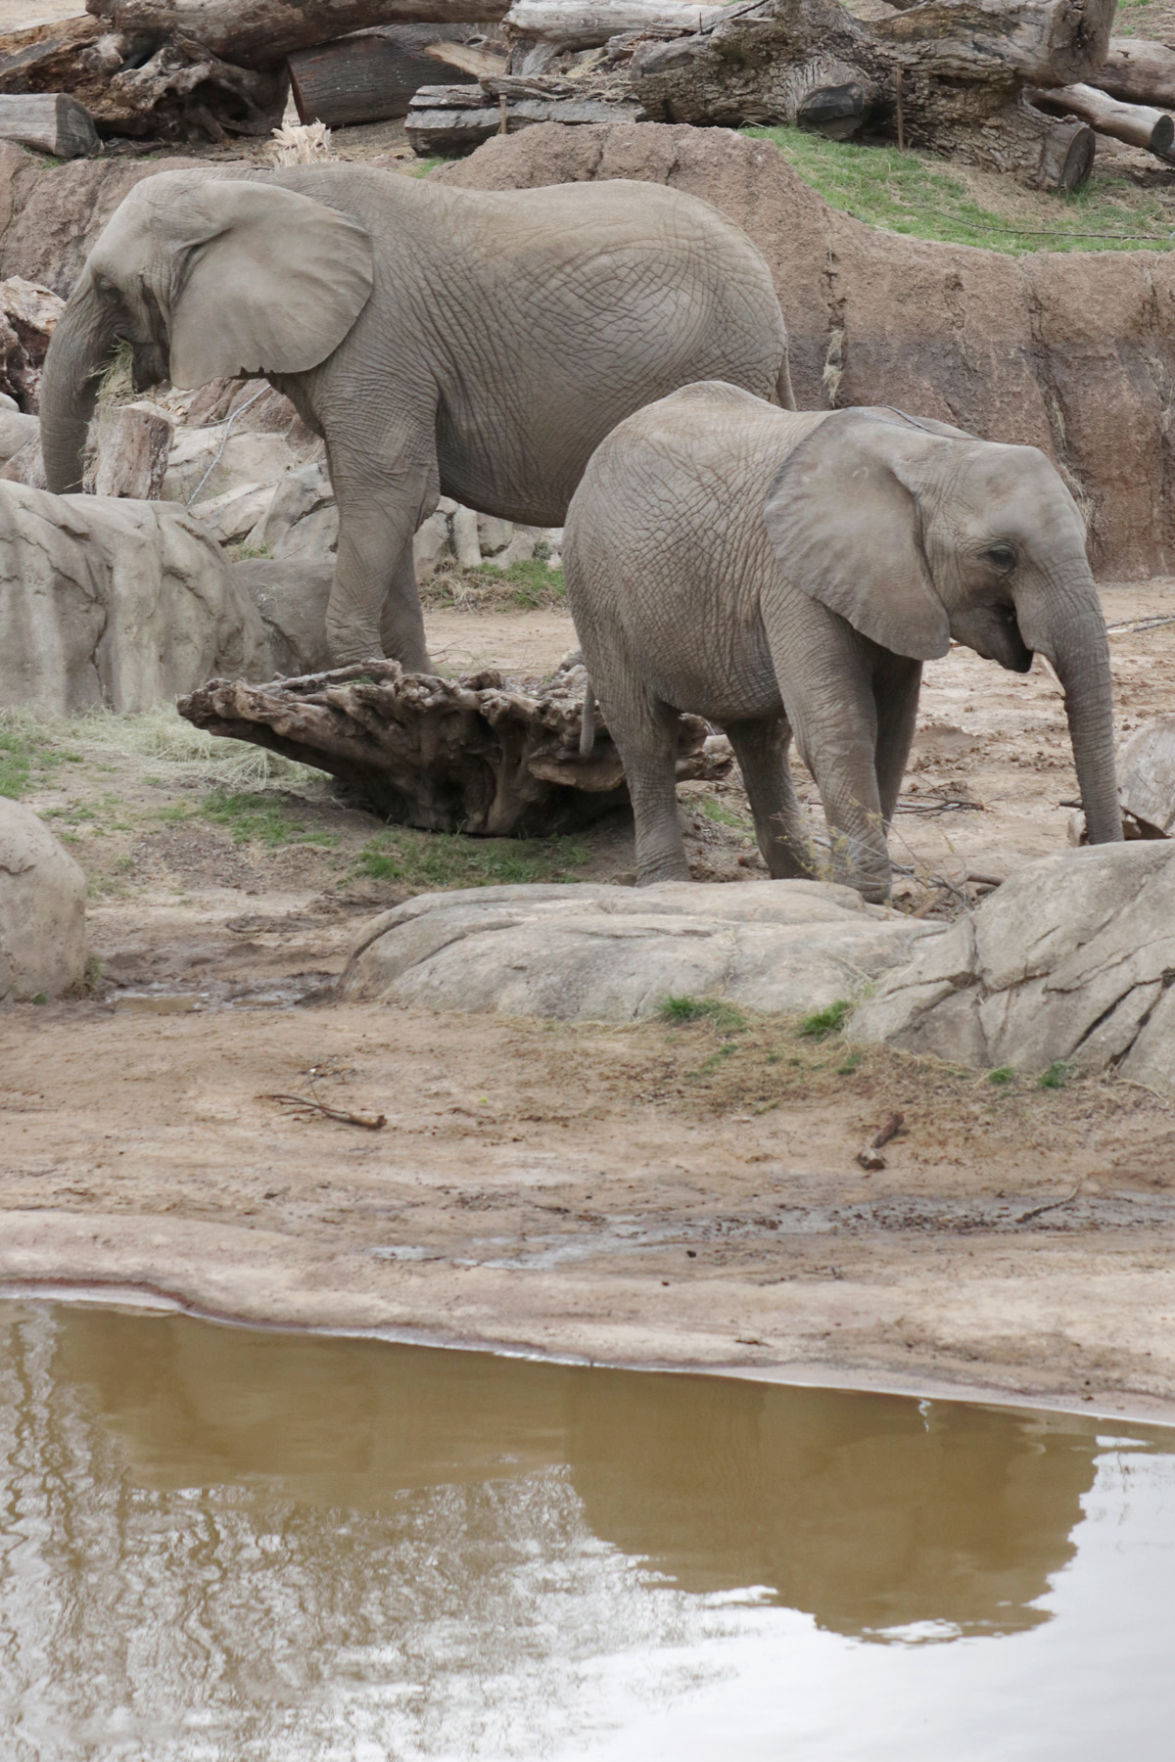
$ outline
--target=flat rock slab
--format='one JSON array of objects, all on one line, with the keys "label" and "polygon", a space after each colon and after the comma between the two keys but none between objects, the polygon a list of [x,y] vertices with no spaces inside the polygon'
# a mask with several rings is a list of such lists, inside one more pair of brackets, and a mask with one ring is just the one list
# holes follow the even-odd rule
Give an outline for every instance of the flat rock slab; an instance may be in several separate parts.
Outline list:
[{"label": "flat rock slab", "polygon": [[884,977],[876,993],[855,1012],[848,1034],[857,1042],[878,1042],[979,1067],[1041,1072],[1060,1060],[1092,1073],[1115,1067],[1125,1076],[1175,1096],[1175,872],[1175,846],[1163,840],[1079,849],[1030,864],[940,938],[918,945],[907,968]]},{"label": "flat rock slab", "polygon": [[54,997],[79,989],[83,981],[86,961],[85,904],[87,881],[81,868],[31,809],[0,796],[0,1004]]},{"label": "flat rock slab", "polygon": [[742,883],[669,883],[642,889],[595,884],[508,886],[422,895],[385,914],[368,927],[353,949],[338,988],[343,999],[574,1020],[626,1021],[653,1015],[668,995],[705,997],[769,1013],[804,1014],[862,994],[879,973],[907,962],[916,943],[941,940],[942,928],[864,903],[855,890],[831,884],[764,880]]}]

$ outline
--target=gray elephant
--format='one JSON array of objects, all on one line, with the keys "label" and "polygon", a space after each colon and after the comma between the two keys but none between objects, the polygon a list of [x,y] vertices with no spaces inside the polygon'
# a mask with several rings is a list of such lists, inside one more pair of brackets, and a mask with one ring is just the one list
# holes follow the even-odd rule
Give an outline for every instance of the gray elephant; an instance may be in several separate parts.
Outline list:
[{"label": "gray elephant", "polygon": [[48,486],[59,494],[80,489],[86,432],[100,375],[120,339],[131,343],[137,390],[169,377],[179,386],[259,372],[290,397],[309,426],[323,436],[341,519],[337,567],[328,610],[328,645],[337,664],[379,655],[382,642],[410,670],[427,670],[428,660],[412,558],[412,535],[443,493],[483,512],[534,525],[559,525],[592,449],[626,414],[692,380],[717,375],[792,407],[785,328],[767,266],[745,234],[701,200],[657,186],[620,181],[498,192],[468,191],[351,163],[236,176],[179,170],[144,180],[128,195],[92,249],[52,339],[41,387],[42,440]]},{"label": "gray elephant", "polygon": [[1056,470],[1038,449],[984,442],[949,426],[878,408],[789,414],[725,383],[687,387],[626,419],[596,450],[569,508],[563,551],[568,598],[594,689],[623,760],[634,809],[639,882],[689,878],[673,787],[676,712],[698,712],[727,731],[743,773],[762,854],[774,877],[813,873],[786,757],[792,733],[820,791],[830,831],[834,874],[876,900],[887,896],[891,877],[886,840],[913,734],[923,660],[943,656],[952,637],[1011,670],[1027,671],[1035,651],[1050,659],[1065,689],[1069,727],[1091,841],[1108,842],[1122,837],[1114,768],[1111,681],[1104,621],[1086,556],[1082,517]]}]

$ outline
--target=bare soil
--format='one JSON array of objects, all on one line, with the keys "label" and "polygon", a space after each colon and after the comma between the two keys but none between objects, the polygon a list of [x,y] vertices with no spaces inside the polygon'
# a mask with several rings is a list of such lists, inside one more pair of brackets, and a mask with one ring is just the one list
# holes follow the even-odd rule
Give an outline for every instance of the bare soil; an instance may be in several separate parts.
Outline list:
[{"label": "bare soil", "polygon": [[[1175,1413],[1175,1109],[1137,1086],[1081,1079],[1056,1090],[884,1053],[863,1056],[777,1020],[575,1026],[333,1004],[329,986],[361,924],[417,887],[496,877],[519,847],[396,833],[332,799],[326,782],[296,771],[241,793],[252,750],[221,742],[213,759],[185,758],[180,724],[101,722],[22,731],[32,764],[24,798],[65,837],[90,878],[94,987],[88,999],[10,1008],[0,1019],[0,1281],[58,1289],[132,1289],[249,1322],[355,1328],[625,1362],[721,1366],[747,1374],[970,1391],[1155,1416]],[[1073,783],[1058,685],[1039,668],[1020,679],[959,650],[928,669],[920,730],[894,837],[904,909],[948,913],[970,907],[990,878],[1065,846]],[[447,668],[551,666],[573,642],[566,614],[432,611],[430,639]],[[735,882],[760,871],[741,789],[733,782],[681,791],[696,874]],[[1112,637],[1122,728],[1167,708],[1175,622]],[[629,879],[631,829],[620,816],[573,842],[525,847],[531,873]],[[1170,583],[1106,590],[1111,622],[1175,612]],[[894,1111],[905,1116],[882,1170],[867,1176],[855,1154]],[[282,1099],[293,1096],[385,1123],[373,1130]],[[395,876],[370,859],[392,841],[402,858]]]}]

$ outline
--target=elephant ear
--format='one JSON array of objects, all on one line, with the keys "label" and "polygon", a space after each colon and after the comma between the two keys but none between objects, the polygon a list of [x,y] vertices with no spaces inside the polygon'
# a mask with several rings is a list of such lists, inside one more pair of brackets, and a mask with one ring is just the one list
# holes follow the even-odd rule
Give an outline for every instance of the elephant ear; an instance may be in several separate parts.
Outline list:
[{"label": "elephant ear", "polygon": [[171,306],[170,367],[174,384],[195,387],[215,378],[264,373],[298,373],[318,365],[340,344],[366,303],[374,284],[371,236],[356,222],[320,202],[279,186],[228,180],[202,184],[187,197],[191,211],[182,223],[191,247]]},{"label": "elephant ear", "polygon": [[950,638],[947,612],[935,588],[923,547],[920,498],[936,454],[953,445],[956,432],[943,425],[923,426],[894,412],[853,409],[830,414],[792,452],[770,485],[763,515],[771,545],[789,581],[848,621],[860,633],[891,652],[921,661],[946,654]]}]

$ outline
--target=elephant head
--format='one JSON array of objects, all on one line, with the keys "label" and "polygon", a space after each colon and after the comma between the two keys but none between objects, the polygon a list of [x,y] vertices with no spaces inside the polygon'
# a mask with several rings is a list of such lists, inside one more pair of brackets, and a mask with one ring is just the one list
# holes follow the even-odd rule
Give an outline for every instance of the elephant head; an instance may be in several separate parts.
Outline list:
[{"label": "elephant head", "polygon": [[42,443],[48,487],[59,494],[81,489],[83,451],[99,380],[116,345],[129,342],[137,391],[169,377],[178,386],[196,386],[218,377],[299,373],[317,366],[340,344],[366,303],[374,282],[371,238],[361,226],[322,203],[267,181],[210,178],[204,173],[183,171],[153,176],[132,189],[93,247],[51,340],[41,388]]},{"label": "elephant head", "polygon": [[857,409],[831,413],[793,451],[772,482],[764,512],[768,535],[790,582],[846,619],[861,634],[893,653],[920,660],[942,657],[953,638],[1010,670],[1027,671],[1036,652],[1050,660],[1063,686],[1071,741],[1091,843],[1112,842],[1123,836],[1115,778],[1111,680],[1104,620],[1086,554],[1083,518],[1055,468],[1037,448],[988,443],[943,424],[907,418],[895,411]]}]

